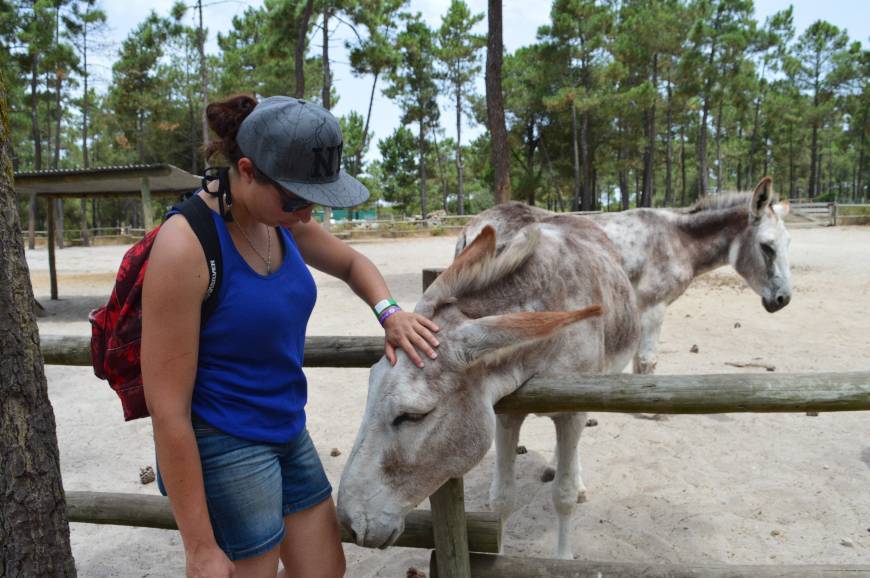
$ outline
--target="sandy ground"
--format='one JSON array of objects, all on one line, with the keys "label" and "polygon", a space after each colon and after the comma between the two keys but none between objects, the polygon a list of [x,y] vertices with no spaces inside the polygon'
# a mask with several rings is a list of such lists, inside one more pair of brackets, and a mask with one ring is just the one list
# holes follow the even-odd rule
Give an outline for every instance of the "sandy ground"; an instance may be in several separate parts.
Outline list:
[{"label": "sandy ground", "polygon": [[[793,564],[870,564],[870,426],[867,414],[843,413],[808,417],[802,414],[675,416],[660,422],[621,414],[596,414],[599,426],[586,429],[580,444],[589,501],[578,507],[573,520],[574,547],[577,559],[678,563]],[[758,297],[727,267],[696,280],[688,292],[669,309],[662,336],[659,374],[687,374],[765,371],[758,368],[738,369],[725,362],[774,364],[777,372],[816,372],[870,369],[870,321],[867,310],[870,287],[870,228],[795,228],[791,252],[795,294],[790,306],[773,316],[764,311]],[[56,414],[65,489],[158,494],[155,484],[141,485],[138,468],[155,463],[150,420],[123,423],[120,405],[113,392],[86,368],[50,366],[47,370],[50,397]],[[60,302],[49,302],[46,250],[26,253],[36,293],[50,314],[39,321],[42,334],[88,334],[87,310],[104,303],[125,247],[68,248],[58,253]],[[72,545],[80,577],[182,576],[184,568],[183,550],[178,532],[72,523]],[[551,486],[538,480],[552,456],[554,437],[551,421],[530,416],[519,440],[530,451],[518,457],[518,488],[522,507],[505,526],[505,554],[548,557],[555,546],[555,517],[550,499]],[[359,425],[366,394],[367,370],[310,369],[309,426],[331,481],[336,486]],[[421,268],[447,265],[452,257],[453,237],[355,243],[381,269],[400,304],[410,309],[421,294]],[[376,335],[380,329],[369,310],[341,282],[316,274],[320,294],[310,327],[311,335]],[[427,571],[429,551],[407,549],[372,551],[346,545],[349,577],[403,577],[411,565]],[[468,510],[485,510],[493,459],[492,452],[465,477]],[[340,457],[329,457],[332,447],[342,451]]]}]

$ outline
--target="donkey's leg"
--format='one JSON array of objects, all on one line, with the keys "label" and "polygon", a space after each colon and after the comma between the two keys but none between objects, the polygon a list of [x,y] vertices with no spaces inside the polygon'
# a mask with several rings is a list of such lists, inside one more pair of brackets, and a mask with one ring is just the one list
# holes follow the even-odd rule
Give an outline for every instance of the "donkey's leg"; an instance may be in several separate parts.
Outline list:
[{"label": "donkey's leg", "polygon": [[666,304],[660,304],[641,311],[640,316],[641,333],[637,352],[634,359],[634,374],[654,374],[657,362],[657,352],[661,326],[665,316]]},{"label": "donkey's leg", "polygon": [[586,490],[580,475],[581,469],[578,451],[579,439],[586,422],[586,413],[566,413],[552,417],[556,427],[557,441],[557,469],[553,491],[553,503],[558,516],[558,542],[555,557],[562,559],[573,559],[573,550],[571,546],[570,533],[571,518],[577,503],[585,500]]},{"label": "donkey's leg", "polygon": [[502,520],[506,520],[516,508],[515,474],[516,449],[518,444],[520,429],[527,415],[498,414],[497,419],[495,440],[496,452],[496,470],[492,482],[490,492],[490,505],[492,510],[499,513]]}]

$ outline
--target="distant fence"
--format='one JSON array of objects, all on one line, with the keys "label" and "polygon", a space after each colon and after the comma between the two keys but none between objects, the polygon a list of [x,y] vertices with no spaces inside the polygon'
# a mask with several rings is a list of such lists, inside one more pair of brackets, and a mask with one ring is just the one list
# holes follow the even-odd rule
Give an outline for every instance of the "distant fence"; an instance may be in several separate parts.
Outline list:
[{"label": "distant fence", "polygon": [[810,222],[821,225],[830,226],[858,224],[870,224],[870,204],[842,204],[835,202],[792,202],[789,207],[794,214]]}]

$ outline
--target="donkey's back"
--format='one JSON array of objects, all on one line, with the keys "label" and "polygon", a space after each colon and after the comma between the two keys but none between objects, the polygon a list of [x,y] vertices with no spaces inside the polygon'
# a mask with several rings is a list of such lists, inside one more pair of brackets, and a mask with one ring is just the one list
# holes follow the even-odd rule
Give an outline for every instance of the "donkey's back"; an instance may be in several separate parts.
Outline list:
[{"label": "donkey's back", "polygon": [[[602,318],[574,327],[558,340],[556,359],[547,361],[555,372],[566,370],[600,373],[620,372],[635,352],[640,332],[636,299],[631,283],[621,265],[619,252],[600,226],[587,218],[570,215],[559,215],[517,203],[505,206],[507,219],[490,219],[484,212],[480,228],[466,227],[462,242],[471,243],[487,224],[496,230],[496,252],[505,255],[523,245],[534,244],[534,249],[528,260],[511,275],[505,277],[498,283],[460,299],[462,308],[474,317],[522,311],[560,311],[577,310],[595,304],[602,305]],[[598,359],[584,358],[580,351],[599,351]]]}]

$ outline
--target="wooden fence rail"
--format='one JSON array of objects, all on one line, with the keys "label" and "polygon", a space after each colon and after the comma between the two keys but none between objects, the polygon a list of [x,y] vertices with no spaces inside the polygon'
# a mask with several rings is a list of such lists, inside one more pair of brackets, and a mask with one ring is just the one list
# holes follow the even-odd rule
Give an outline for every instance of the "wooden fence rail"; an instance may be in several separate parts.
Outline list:
[{"label": "wooden fence rail", "polygon": [[[495,407],[498,413],[519,413],[573,411],[688,414],[748,412],[795,412],[818,411],[824,412],[870,410],[870,372],[839,372],[841,373],[783,374],[642,375],[627,374],[607,375],[579,375],[557,379],[541,378],[531,380],[514,393],[501,400]],[[322,336],[306,338],[304,365],[311,367],[369,367],[383,355],[383,337],[344,337]],[[48,364],[90,366],[88,338],[77,336],[41,336],[44,360]]]},{"label": "wooden fence rail", "polygon": [[[66,491],[66,497],[68,520],[73,522],[142,527],[176,530],[177,526],[171,511],[168,499],[162,496],[121,493]],[[498,514],[486,512],[468,512],[467,517],[467,548],[479,552],[497,553],[500,548],[501,525]],[[433,549],[436,543],[433,531],[432,513],[426,510],[414,510],[405,518],[405,529],[394,546]],[[342,528],[342,542],[354,543],[347,531]]]},{"label": "wooden fence rail", "polygon": [[[499,556],[490,554],[471,553],[470,558],[470,573],[476,578],[674,578],[863,578],[870,576],[870,565],[737,565],[715,564],[707,565],[685,564],[660,564],[581,561]],[[437,558],[433,552],[430,562],[430,578],[451,578],[450,574],[439,571]]]},{"label": "wooden fence rail", "polygon": [[[305,347],[304,365],[308,367],[371,367],[383,355],[384,337],[310,336],[306,338]],[[90,366],[90,337],[66,335],[62,336],[44,335],[40,337],[43,358],[46,364],[76,366]]]}]

